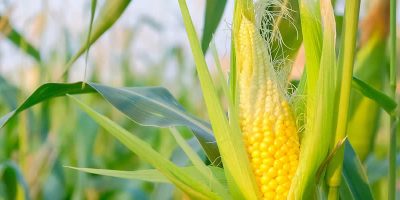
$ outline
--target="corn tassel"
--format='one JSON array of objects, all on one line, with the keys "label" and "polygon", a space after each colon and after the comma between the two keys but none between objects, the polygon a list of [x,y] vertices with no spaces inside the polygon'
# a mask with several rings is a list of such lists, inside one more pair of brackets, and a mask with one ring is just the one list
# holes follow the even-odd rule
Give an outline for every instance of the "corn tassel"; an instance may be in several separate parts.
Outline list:
[{"label": "corn tassel", "polygon": [[237,61],[237,65],[239,68],[239,95],[240,125],[254,174],[261,192],[263,199],[286,199],[291,186],[292,179],[297,169],[300,149],[298,132],[297,134],[296,122],[292,113],[291,108],[285,96],[282,84],[279,84],[278,78],[271,63],[269,50],[254,23],[243,15],[236,39]]}]

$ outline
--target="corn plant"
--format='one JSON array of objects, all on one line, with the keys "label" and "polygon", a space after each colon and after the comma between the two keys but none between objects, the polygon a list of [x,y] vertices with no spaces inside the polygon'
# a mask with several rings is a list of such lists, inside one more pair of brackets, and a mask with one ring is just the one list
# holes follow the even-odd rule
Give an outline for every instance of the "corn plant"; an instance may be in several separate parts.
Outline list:
[{"label": "corn plant", "polygon": [[[357,133],[357,127],[372,123],[378,127],[379,109],[383,110],[390,118],[390,138],[389,165],[384,169],[390,173],[387,189],[389,199],[396,199],[396,138],[398,118],[396,98],[396,33],[395,29],[396,1],[390,0],[390,95],[386,95],[383,90],[386,73],[368,66],[370,56],[385,60],[377,51],[385,44],[386,34],[381,33],[367,38],[367,45],[360,50],[356,49],[360,7],[360,0],[346,1],[344,17],[340,20],[334,13],[332,2],[328,0],[235,0],[231,36],[231,59],[229,75],[223,72],[215,46],[211,41],[227,1],[207,1],[204,32],[200,42],[185,0],[178,0],[180,10],[196,67],[197,74],[209,120],[204,120],[189,113],[164,87],[126,87],[118,88],[92,82],[64,83],[47,83],[41,86],[18,107],[0,119],[0,128],[4,126],[19,113],[41,102],[55,97],[66,96],[108,133],[153,168],[133,171],[87,168],[67,166],[78,171],[114,177],[160,183],[171,183],[189,199],[367,199],[382,198],[371,189],[377,185],[370,184],[371,172],[364,166],[375,167],[380,164],[368,164],[368,159],[373,160],[372,148],[377,128],[367,129],[368,137]],[[166,128],[190,162],[184,166],[178,165],[141,138],[74,96],[86,93],[96,93],[131,120],[140,125]],[[93,20],[97,1],[92,1],[91,19],[87,40],[66,65],[62,78],[66,77],[72,64],[86,52],[88,57],[89,47],[107,30],[115,23],[131,2],[127,0],[106,1],[97,20]],[[305,56],[305,66],[302,76],[295,86],[290,79],[291,66],[301,42],[304,46]],[[200,153],[188,144],[180,129],[174,127],[188,127],[202,148]],[[204,55],[210,49],[218,72],[215,81],[210,71]],[[0,166],[0,170],[13,171],[14,176],[21,176],[17,166],[6,162]],[[28,42],[27,52],[41,62],[37,54]],[[368,116],[365,105],[375,106],[374,113]],[[297,31],[301,37],[297,41],[289,42]],[[19,179],[25,190],[29,190],[23,178]],[[381,77],[372,77],[371,71],[378,73]],[[362,146],[363,136],[368,147]],[[383,180],[382,175],[376,179]]]}]

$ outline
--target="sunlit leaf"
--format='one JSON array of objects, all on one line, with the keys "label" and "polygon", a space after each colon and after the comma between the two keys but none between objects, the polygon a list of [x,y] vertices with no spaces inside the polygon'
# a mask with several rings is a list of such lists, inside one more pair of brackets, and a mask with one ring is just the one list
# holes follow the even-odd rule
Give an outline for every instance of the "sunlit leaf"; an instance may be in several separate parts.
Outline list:
[{"label": "sunlit leaf", "polygon": [[[305,131],[301,143],[299,165],[293,180],[289,197],[295,199],[308,199],[312,197],[316,191],[316,175],[321,166],[328,155],[335,133],[335,127],[336,113],[334,112],[336,103],[335,80],[337,76],[336,71],[336,54],[335,50],[336,44],[336,28],[333,10],[329,0],[320,1],[321,5],[320,10],[314,0],[312,1],[302,1],[300,4],[300,15],[302,20],[308,24],[302,24],[304,44],[306,49],[306,73],[307,82],[306,117]],[[314,17],[319,16],[319,11],[325,14],[320,17],[323,24],[319,24]],[[323,25],[324,31],[319,42],[320,35],[319,36],[320,26]],[[323,42],[321,50],[319,49],[320,41]],[[333,157],[330,164],[334,161]],[[312,31],[308,29],[316,29]],[[311,36],[316,38],[310,38]]]},{"label": "sunlit leaf", "polygon": [[85,64],[86,62],[84,73],[84,78],[86,78],[86,74],[88,62],[89,52],[91,44],[90,38],[91,38],[92,31],[94,18],[96,12],[97,0],[92,0],[91,3],[91,13],[90,18],[89,29],[87,37],[87,41],[86,45],[87,47],[85,59]]},{"label": "sunlit leaf", "polygon": [[345,141],[345,150],[343,166],[343,171],[342,171],[344,179],[343,180],[348,187],[354,199],[371,200],[373,199],[372,193],[367,178],[365,170],[357,155],[355,153],[349,141]]},{"label": "sunlit leaf", "polygon": [[205,103],[213,130],[220,152],[229,184],[230,191],[233,197],[239,199],[257,199],[259,194],[259,190],[252,172],[242,138],[242,133],[241,135],[239,124],[234,122],[230,124],[229,123],[218,96],[203,53],[189,12],[185,0],[179,0],[179,5],[194,59],[196,64],[196,68],[200,82]]},{"label": "sunlit leaf", "polygon": [[154,150],[150,145],[133,134],[123,128],[108,118],[98,113],[74,97],[70,96],[80,107],[83,110],[95,121],[101,126],[105,129],[113,136],[139,157],[145,161],[149,163],[158,170],[168,179],[175,185],[183,191],[188,195],[194,198],[203,199],[218,199],[217,194],[213,192],[213,188],[208,187],[205,183],[200,180],[193,177],[186,173],[173,163],[165,158],[159,153]]},{"label": "sunlit leaf", "polygon": [[352,84],[354,89],[361,93],[365,96],[373,100],[383,108],[388,114],[393,115],[397,106],[397,103],[391,98],[385,94],[375,89],[371,86],[359,79],[353,76],[353,80]]},{"label": "sunlit leaf", "polygon": [[16,199],[17,193],[17,184],[19,184],[22,186],[25,200],[29,200],[30,198],[28,185],[20,169],[14,162],[10,161],[5,161],[7,162],[0,163],[0,185],[1,183],[5,184],[6,190],[6,195],[5,199]]},{"label": "sunlit leaf", "polygon": [[100,94],[115,107],[132,120],[142,125],[149,126],[163,127],[178,126],[185,126],[191,128],[211,161],[219,160],[219,152],[209,124],[186,112],[183,108],[165,88],[157,87],[116,88],[94,83],[88,83],[82,90],[82,82],[68,84],[58,83],[48,83],[41,86],[23,103],[16,109],[0,118],[0,127],[2,127],[14,116],[20,112],[37,104],[52,98],[63,96],[67,94],[79,94],[96,92]]},{"label": "sunlit leaf", "polygon": [[320,16],[319,0],[300,0],[299,3],[299,9],[301,24],[303,40],[305,50],[307,81],[307,92],[309,95],[315,93],[315,87],[319,84],[316,84],[318,77],[320,62],[322,47],[322,29],[321,24],[319,20]]},{"label": "sunlit leaf", "polygon": [[186,112],[183,108],[165,88],[155,87],[122,88],[118,89],[98,84],[88,83],[88,84],[95,89],[107,100],[115,107],[129,117],[129,118],[142,125],[163,127],[176,126],[187,126],[193,130],[197,138],[211,161],[219,160],[219,154],[212,131],[208,123],[205,122]]},{"label": "sunlit leaf", "polygon": [[104,34],[108,29],[112,27],[115,23],[121,16],[132,0],[113,0],[111,1],[105,1],[105,3],[102,7],[99,14],[98,18],[93,22],[93,28],[90,28],[90,32],[91,32],[89,41],[84,41],[82,45],[78,51],[74,55],[67,64],[63,76],[65,76],[71,66],[84,52]]},{"label": "sunlit leaf", "polygon": [[202,160],[197,154],[189,145],[181,135],[176,129],[170,128],[171,132],[175,139],[178,144],[182,149],[188,157],[194,166],[197,171],[198,176],[201,176],[201,178],[206,179],[211,187],[215,188],[216,191],[223,196],[223,199],[228,199],[231,197],[228,193],[227,188],[222,185],[218,180],[214,178],[213,174],[210,168],[207,167]]},{"label": "sunlit leaf", "polygon": [[64,96],[68,93],[69,94],[80,94],[84,93],[95,92],[94,88],[87,87],[83,89],[82,90],[81,83],[68,84],[58,83],[48,83],[41,86],[30,96],[16,109],[8,113],[2,117],[0,119],[0,127],[2,127],[13,117],[20,112],[37,104],[49,99],[57,97]]},{"label": "sunlit leaf", "polygon": [[[163,183],[171,183],[171,181],[166,178],[162,173],[155,169],[151,169],[132,171],[123,171],[115,170],[101,169],[85,168],[67,167],[69,168],[78,170],[84,172],[101,175],[127,179],[146,181],[150,182]],[[222,168],[214,167],[208,167],[211,171],[213,176],[220,182],[225,185],[227,184],[224,173]],[[192,176],[200,178],[199,175],[199,171],[194,167],[182,167],[181,169]]]},{"label": "sunlit leaf", "polygon": [[207,0],[206,3],[205,15],[203,28],[203,32],[201,44],[202,50],[205,53],[207,50],[214,34],[217,28],[220,23],[226,4],[227,0]]}]

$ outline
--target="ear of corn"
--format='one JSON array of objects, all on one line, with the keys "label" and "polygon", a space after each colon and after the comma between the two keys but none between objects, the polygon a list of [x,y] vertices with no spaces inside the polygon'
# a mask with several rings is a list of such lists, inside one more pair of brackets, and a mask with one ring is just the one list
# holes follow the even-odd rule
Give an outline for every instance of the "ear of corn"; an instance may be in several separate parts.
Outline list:
[{"label": "ear of corn", "polygon": [[290,105],[284,94],[283,86],[279,82],[271,61],[269,50],[254,23],[252,20],[242,16],[236,42],[237,60],[237,65],[239,68],[239,109],[240,125],[250,161],[260,190],[264,199],[286,199],[288,193],[291,186],[291,182],[297,168],[299,155],[299,138],[297,133],[296,122],[293,116]]}]

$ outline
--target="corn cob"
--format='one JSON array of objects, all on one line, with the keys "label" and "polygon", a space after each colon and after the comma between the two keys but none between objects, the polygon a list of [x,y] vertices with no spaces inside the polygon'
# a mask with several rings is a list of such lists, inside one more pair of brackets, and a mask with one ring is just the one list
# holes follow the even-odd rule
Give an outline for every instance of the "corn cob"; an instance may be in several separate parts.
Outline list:
[{"label": "corn cob", "polygon": [[300,149],[296,123],[289,104],[280,85],[276,74],[271,63],[269,50],[254,23],[243,16],[237,36],[237,59],[239,70],[239,109],[240,125],[251,164],[260,190],[262,194],[263,199],[286,199],[291,186],[291,182],[297,168]]}]

